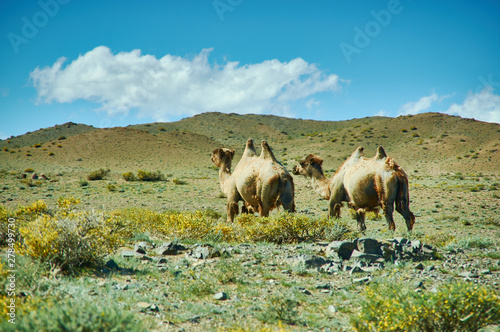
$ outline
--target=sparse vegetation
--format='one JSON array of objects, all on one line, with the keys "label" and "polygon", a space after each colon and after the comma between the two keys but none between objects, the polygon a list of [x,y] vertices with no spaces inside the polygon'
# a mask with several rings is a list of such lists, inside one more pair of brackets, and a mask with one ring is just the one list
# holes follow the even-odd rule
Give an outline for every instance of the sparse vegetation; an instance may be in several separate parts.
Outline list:
[{"label": "sparse vegetation", "polygon": [[161,172],[159,170],[155,172],[150,171],[146,171],[142,170],[139,169],[137,173],[137,179],[140,181],[163,181],[166,179],[165,178]]},{"label": "sparse vegetation", "polygon": [[352,324],[356,331],[372,331],[376,330],[393,331],[476,331],[487,325],[500,323],[500,299],[495,292],[487,287],[474,285],[469,283],[457,282],[459,283],[443,284],[436,292],[426,291],[419,293],[402,285],[393,283],[371,284],[364,293],[365,301],[360,302],[362,307],[359,313],[352,318]]},{"label": "sparse vegetation", "polygon": [[87,178],[89,181],[102,180],[110,173],[110,170],[108,169],[101,168],[101,169],[93,171],[87,176]]},{"label": "sparse vegetation", "polygon": [[137,179],[135,175],[131,172],[126,172],[122,174],[123,179],[126,181],[136,181]]}]

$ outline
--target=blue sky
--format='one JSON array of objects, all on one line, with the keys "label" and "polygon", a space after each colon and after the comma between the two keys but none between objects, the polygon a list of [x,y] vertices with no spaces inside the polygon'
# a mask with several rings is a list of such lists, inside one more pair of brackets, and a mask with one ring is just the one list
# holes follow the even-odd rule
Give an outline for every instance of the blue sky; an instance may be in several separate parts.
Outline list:
[{"label": "blue sky", "polygon": [[440,112],[500,123],[500,1],[325,1],[308,2],[295,0],[276,1],[224,0],[207,1],[51,0],[29,1],[2,0],[0,6],[0,139],[71,121],[102,127],[117,126],[158,121],[173,121],[207,111],[271,114],[315,120],[343,120],[379,115],[394,117],[425,112]]}]

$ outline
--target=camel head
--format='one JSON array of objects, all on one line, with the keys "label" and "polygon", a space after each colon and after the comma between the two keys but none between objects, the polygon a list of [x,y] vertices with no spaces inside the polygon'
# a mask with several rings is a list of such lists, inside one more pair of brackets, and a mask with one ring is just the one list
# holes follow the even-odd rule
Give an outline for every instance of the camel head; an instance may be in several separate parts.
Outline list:
[{"label": "camel head", "polygon": [[311,176],[313,172],[320,173],[322,176],[323,174],[322,166],[323,160],[322,158],[318,156],[313,154],[309,154],[306,158],[293,168],[292,173],[295,175]]},{"label": "camel head", "polygon": [[231,162],[234,156],[235,150],[233,149],[221,148],[219,148],[214,150],[211,156],[212,161],[216,166],[220,168],[223,164],[230,165]]}]

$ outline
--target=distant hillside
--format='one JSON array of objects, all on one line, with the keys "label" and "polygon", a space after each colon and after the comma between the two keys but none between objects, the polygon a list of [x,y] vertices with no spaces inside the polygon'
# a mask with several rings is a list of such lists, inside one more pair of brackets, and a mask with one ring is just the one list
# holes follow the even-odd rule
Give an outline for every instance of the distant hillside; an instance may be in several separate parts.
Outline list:
[{"label": "distant hillside", "polygon": [[89,126],[84,124],[80,124],[69,122],[64,124],[38,130],[4,140],[0,140],[0,148],[8,147],[11,148],[18,148],[52,141],[61,140],[73,136],[96,130],[93,126]]},{"label": "distant hillside", "polygon": [[40,130],[13,138],[10,142],[4,141],[0,142],[7,151],[0,151],[1,167],[17,169],[39,164],[55,169],[63,167],[85,170],[106,167],[118,172],[143,168],[194,176],[212,176],[216,173],[210,160],[210,152],[220,146],[236,148],[235,164],[238,160],[247,138],[253,137],[258,148],[262,139],[267,140],[278,158],[290,169],[300,159],[313,152],[324,158],[325,170],[332,172],[359,146],[363,146],[367,157],[373,156],[378,145],[382,145],[391,156],[408,172],[421,174],[451,172],[500,174],[500,125],[436,113],[429,113],[395,118],[375,117],[342,121],[317,121],[286,118],[268,115],[245,115],[214,113],[204,113],[175,122],[136,125],[123,128],[99,129],[84,125],[71,123]]}]

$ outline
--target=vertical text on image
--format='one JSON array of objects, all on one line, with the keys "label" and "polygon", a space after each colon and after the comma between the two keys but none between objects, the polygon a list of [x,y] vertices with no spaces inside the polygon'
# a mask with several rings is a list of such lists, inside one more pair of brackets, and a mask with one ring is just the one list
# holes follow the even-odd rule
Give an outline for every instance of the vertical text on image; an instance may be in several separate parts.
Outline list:
[{"label": "vertical text on image", "polygon": [[8,218],[7,244],[8,243],[7,255],[9,271],[8,269],[9,274],[7,278],[7,283],[6,288],[8,297],[7,299],[8,303],[6,304],[8,311],[7,315],[9,316],[8,322],[15,325],[16,309],[16,292],[15,294],[16,286],[16,259],[15,252],[16,230],[15,218]]}]

